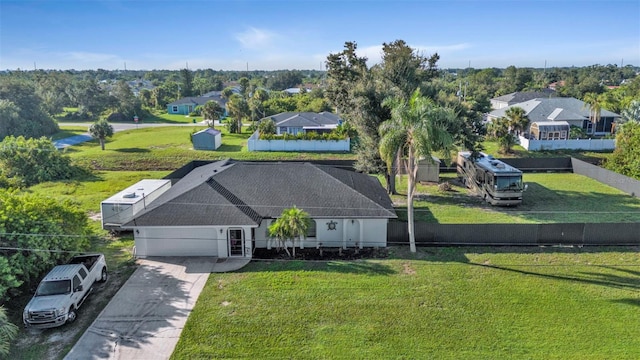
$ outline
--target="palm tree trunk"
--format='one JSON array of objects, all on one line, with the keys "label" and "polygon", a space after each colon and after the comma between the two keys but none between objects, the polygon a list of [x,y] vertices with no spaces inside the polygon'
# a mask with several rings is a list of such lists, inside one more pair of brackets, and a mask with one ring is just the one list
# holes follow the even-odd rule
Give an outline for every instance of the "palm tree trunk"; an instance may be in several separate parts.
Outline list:
[{"label": "palm tree trunk", "polygon": [[410,251],[413,253],[417,252],[416,248],[414,228],[414,222],[413,199],[415,186],[416,170],[413,168],[417,168],[414,163],[414,155],[412,149],[409,149],[407,168],[407,182],[408,180],[407,189],[407,207],[408,215],[407,213],[408,223],[408,231],[410,247]]}]

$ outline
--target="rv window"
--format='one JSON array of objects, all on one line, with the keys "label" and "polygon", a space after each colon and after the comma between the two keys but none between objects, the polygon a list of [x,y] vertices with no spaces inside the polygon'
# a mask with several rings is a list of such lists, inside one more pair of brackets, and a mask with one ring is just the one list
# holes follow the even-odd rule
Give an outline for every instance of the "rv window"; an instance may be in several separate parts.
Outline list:
[{"label": "rv window", "polygon": [[496,189],[499,191],[522,191],[522,176],[501,176],[496,178]]}]

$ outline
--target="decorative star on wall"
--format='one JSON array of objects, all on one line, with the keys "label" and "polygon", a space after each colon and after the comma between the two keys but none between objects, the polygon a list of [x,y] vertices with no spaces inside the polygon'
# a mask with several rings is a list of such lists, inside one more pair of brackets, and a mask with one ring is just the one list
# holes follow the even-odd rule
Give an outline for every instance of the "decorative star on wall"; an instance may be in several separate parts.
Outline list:
[{"label": "decorative star on wall", "polygon": [[337,222],[333,221],[331,221],[326,223],[328,227],[328,230],[336,230],[336,228]]}]

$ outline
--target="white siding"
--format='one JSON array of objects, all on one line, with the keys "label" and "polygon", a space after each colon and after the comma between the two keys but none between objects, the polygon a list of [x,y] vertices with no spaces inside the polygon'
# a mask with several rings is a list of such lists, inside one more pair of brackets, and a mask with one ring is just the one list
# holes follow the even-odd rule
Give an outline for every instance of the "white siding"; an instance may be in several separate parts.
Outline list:
[{"label": "white siding", "polygon": [[[314,219],[316,222],[316,237],[304,239],[300,243],[296,243],[297,247],[304,248],[329,247],[332,248],[342,247],[346,248],[361,247],[387,247],[387,219],[335,219],[323,218],[321,219]],[[266,248],[275,247],[277,243],[268,241],[267,229],[272,220],[266,218],[261,225],[255,231],[255,248]],[[335,230],[329,230],[329,224],[335,225]],[[291,246],[291,242],[286,245]]]}]

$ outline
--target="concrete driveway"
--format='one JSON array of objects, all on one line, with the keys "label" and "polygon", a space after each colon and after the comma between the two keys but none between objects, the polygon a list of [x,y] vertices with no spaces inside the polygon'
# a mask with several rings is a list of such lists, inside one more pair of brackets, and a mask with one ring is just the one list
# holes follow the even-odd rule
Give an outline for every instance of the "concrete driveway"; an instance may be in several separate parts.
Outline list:
[{"label": "concrete driveway", "polygon": [[162,257],[137,260],[140,265],[82,336],[64,359],[169,359],[177,343],[184,325],[198,298],[211,272],[229,272],[238,270],[249,263],[250,259],[221,259],[209,257]]}]

